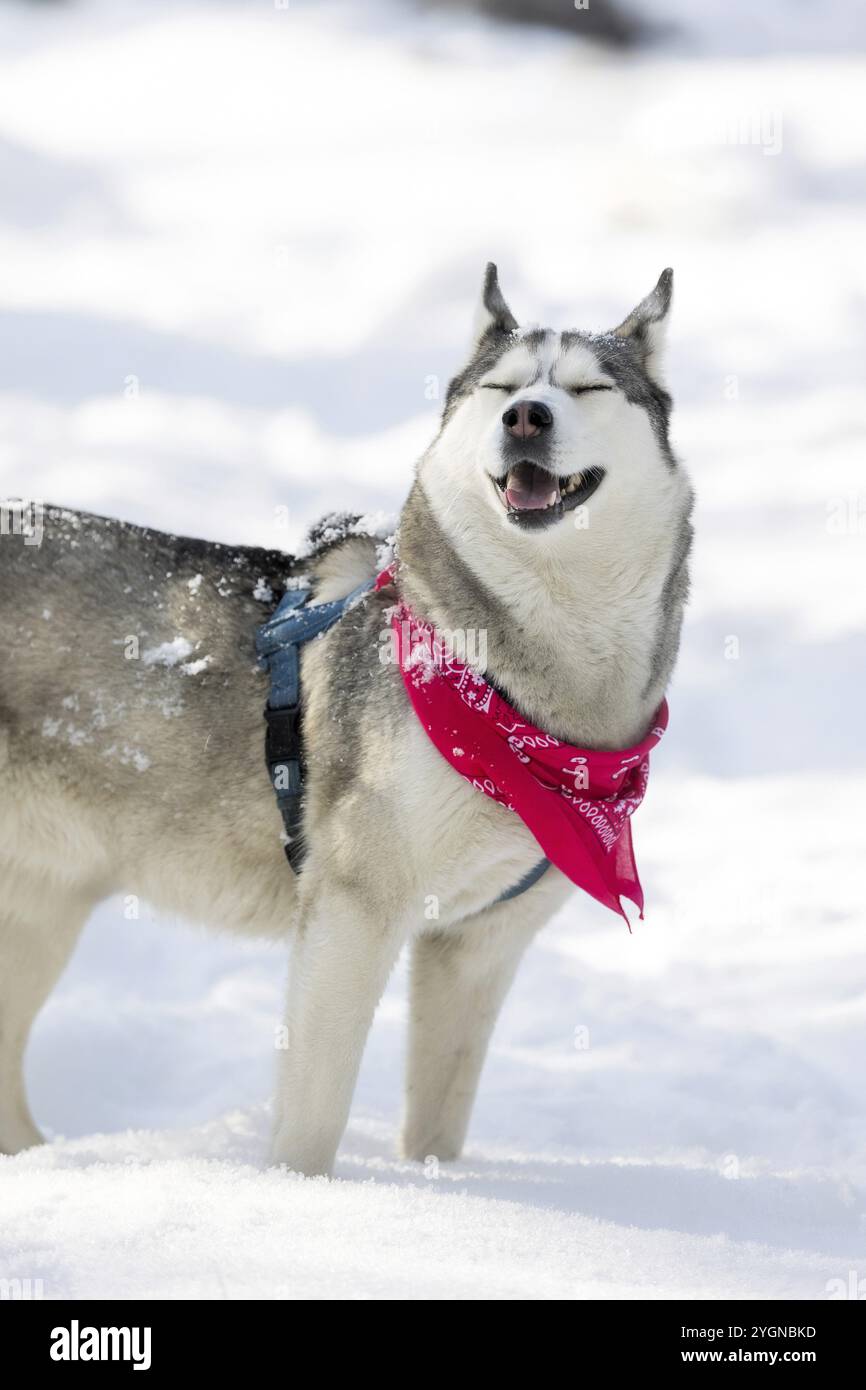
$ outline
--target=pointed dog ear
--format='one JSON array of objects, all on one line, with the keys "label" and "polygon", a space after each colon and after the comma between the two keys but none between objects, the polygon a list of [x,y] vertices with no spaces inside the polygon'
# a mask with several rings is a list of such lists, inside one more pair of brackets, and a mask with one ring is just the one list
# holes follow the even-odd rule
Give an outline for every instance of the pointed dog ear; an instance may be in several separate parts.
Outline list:
[{"label": "pointed dog ear", "polygon": [[659,385],[663,385],[663,358],[669,312],[672,300],[673,270],[667,267],[662,273],[655,287],[613,332],[618,337],[629,339],[638,347],[646,374]]},{"label": "pointed dog ear", "polygon": [[482,295],[477,308],[473,329],[473,346],[477,346],[489,331],[510,333],[517,328],[518,324],[507,304],[499,287],[497,267],[493,262],[487,264],[482,289]]}]

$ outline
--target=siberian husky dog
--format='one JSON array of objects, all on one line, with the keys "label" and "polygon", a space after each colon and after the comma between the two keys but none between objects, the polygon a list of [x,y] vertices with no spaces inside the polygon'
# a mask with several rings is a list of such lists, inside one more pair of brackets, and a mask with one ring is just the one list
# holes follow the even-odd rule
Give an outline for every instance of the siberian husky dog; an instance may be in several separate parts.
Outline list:
[{"label": "siberian husky dog", "polygon": [[[267,677],[255,662],[254,633],[294,576],[310,574],[316,603],[343,596],[378,570],[377,541],[356,524],[320,526],[305,558],[178,537],[87,514],[46,506],[40,513],[40,545],[6,525],[0,542],[0,1152],[12,1153],[41,1142],[24,1095],[22,1061],[31,1022],[63,969],[93,905],[112,893],[134,894],[171,914],[291,943],[285,1047],[278,1049],[272,1158],[306,1175],[330,1172],[345,1124],[365,1040],[383,987],[404,943],[411,941],[411,1029],[402,1152],[411,1159],[459,1155],[490,1034],[524,948],[573,887],[553,866],[527,893],[496,904],[540,859],[539,846],[518,816],[481,794],[439,755],[410,705],[398,666],[380,658],[394,591],[373,592],[303,654],[306,860],[295,877],[282,851],[282,824],[262,756]],[[397,531],[398,591],[415,613],[442,629],[484,634],[487,677],[527,718],[562,740],[590,748],[622,749],[645,736],[674,667],[686,594],[692,492],[667,440],[671,401],[662,380],[662,344],[671,297],[671,271],[617,328],[601,334],[519,327],[488,266],[469,359],[448,388],[439,431],[418,467]]]}]

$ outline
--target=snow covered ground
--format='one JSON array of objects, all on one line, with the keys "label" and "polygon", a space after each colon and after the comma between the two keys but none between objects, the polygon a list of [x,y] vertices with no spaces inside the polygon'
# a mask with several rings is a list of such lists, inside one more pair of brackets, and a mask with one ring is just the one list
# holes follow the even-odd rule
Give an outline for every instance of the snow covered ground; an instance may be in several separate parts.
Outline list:
[{"label": "snow covered ground", "polygon": [[0,493],[25,493],[214,538],[291,546],[318,512],[337,504],[396,509],[463,346],[484,260],[496,258],[511,305],[529,318],[601,328],[616,322],[671,263],[677,278],[670,375],[678,403],[676,440],[699,489],[694,589],[667,737],[635,829],[649,912],[631,937],[604,910],[576,897],[528,956],[496,1033],[465,1160],[435,1172],[394,1160],[405,1021],[405,974],[399,969],[377,1016],[335,1182],[305,1181],[265,1168],[267,1108],[285,972],[281,952],[102,906],[34,1033],[27,1069],[35,1113],[56,1143],[0,1165],[0,1279],[42,1279],[45,1296],[439,1298],[824,1297],[866,1271],[864,1056],[866,993],[862,875],[866,750],[859,730],[866,659],[862,373],[866,288],[862,30],[828,22],[814,54],[803,50],[801,6],[794,52],[748,33],[748,8],[730,5],[688,43],[616,59],[571,40],[377,4],[87,3],[5,7],[0,94]]}]

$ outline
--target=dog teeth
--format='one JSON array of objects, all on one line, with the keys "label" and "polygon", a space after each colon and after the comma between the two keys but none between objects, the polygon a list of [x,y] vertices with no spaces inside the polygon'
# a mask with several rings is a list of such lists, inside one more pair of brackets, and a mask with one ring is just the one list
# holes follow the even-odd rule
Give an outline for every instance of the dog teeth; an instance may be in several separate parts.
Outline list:
[{"label": "dog teeth", "polygon": [[582,482],[581,475],[577,474],[578,475],[573,475],[562,489],[563,495],[567,495],[576,491]]}]

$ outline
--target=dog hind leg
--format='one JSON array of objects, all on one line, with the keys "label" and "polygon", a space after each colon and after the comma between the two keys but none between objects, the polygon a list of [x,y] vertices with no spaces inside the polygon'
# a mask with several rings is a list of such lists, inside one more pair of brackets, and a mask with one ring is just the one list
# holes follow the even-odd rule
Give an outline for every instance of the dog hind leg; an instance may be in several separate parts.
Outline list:
[{"label": "dog hind leg", "polygon": [[27,1101],[23,1075],[24,1053],[33,1020],[62,972],[96,898],[49,878],[46,874],[0,861],[0,1055],[0,1153],[13,1154],[42,1142],[42,1136],[33,1121]]}]

